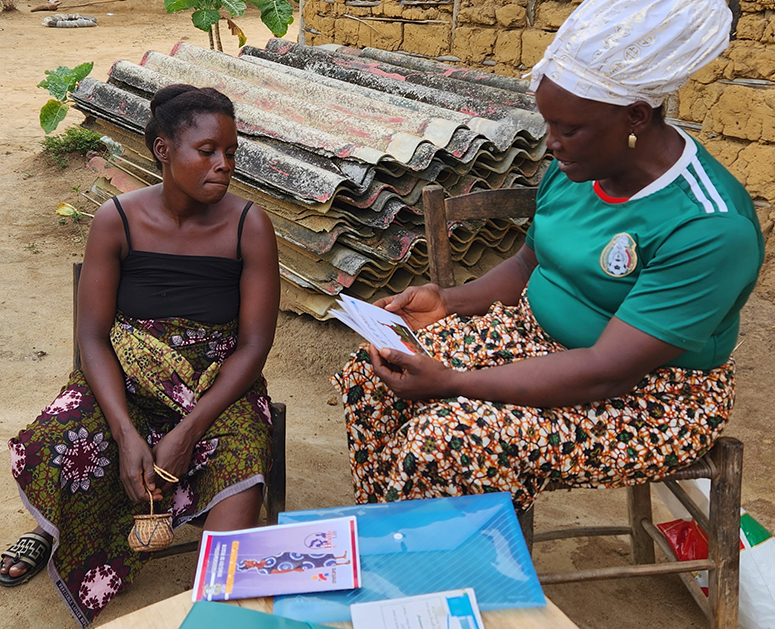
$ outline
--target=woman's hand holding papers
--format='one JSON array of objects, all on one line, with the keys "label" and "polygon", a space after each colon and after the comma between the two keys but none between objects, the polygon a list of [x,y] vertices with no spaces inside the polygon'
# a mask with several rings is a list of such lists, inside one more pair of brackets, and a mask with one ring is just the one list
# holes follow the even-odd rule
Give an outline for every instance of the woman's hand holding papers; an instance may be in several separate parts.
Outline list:
[{"label": "woman's hand holding papers", "polygon": [[[400,398],[410,400],[443,398],[452,395],[450,384],[452,371],[436,360],[424,354],[410,354],[388,348],[377,349],[374,345],[370,345],[369,350],[374,371],[379,378]],[[448,312],[443,290],[435,284],[428,284],[421,286],[411,286],[400,294],[384,297],[373,304],[401,317],[414,330],[420,329],[446,317]]]},{"label": "woman's hand holding papers", "polygon": [[428,284],[421,286],[411,286],[398,295],[392,295],[376,301],[374,305],[402,317],[407,324],[414,330],[422,328],[446,317],[449,313],[442,288],[434,284]]},{"label": "woman's hand holding papers", "polygon": [[408,400],[435,399],[455,396],[453,383],[456,379],[454,370],[449,369],[440,362],[424,354],[410,354],[386,347],[378,351],[374,345],[369,345],[369,351],[374,371],[379,378],[400,398]]}]

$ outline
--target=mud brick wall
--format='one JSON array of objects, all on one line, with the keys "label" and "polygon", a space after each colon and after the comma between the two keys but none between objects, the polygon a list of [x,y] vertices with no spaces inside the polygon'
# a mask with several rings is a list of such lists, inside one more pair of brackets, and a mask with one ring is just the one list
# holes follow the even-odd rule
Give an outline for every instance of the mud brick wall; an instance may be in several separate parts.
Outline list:
[{"label": "mud brick wall", "polygon": [[[369,46],[412,53],[511,76],[520,76],[538,62],[560,26],[582,0],[302,0],[300,40],[313,45],[332,43],[361,47]],[[722,57],[698,73],[681,91],[669,98],[666,112],[692,133],[745,184],[755,200],[765,235],[770,236],[775,220],[775,89],[775,0],[729,0],[735,19],[730,47]]]},{"label": "mud brick wall", "polygon": [[681,120],[693,125],[695,134],[712,154],[730,169],[739,180],[744,183],[754,199],[765,236],[769,237],[773,230],[775,195],[775,0],[759,0],[755,2],[732,0],[730,4],[736,20],[733,30],[733,40],[724,55],[696,74],[671,102],[671,113]]},{"label": "mud brick wall", "polygon": [[455,62],[512,76],[518,76],[537,62],[552,39],[554,33],[581,0],[302,0],[300,40],[312,45],[334,43],[360,47],[371,46],[391,50],[398,50]]}]

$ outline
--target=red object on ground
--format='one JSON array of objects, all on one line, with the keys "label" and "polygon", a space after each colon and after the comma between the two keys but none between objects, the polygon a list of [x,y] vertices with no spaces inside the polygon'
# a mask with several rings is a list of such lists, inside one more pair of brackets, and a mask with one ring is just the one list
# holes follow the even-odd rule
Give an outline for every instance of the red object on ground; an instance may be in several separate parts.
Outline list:
[{"label": "red object on ground", "polygon": [[679,561],[687,561],[708,558],[708,541],[707,534],[698,526],[694,520],[688,521],[681,519],[656,525],[663,533],[669,542]]}]

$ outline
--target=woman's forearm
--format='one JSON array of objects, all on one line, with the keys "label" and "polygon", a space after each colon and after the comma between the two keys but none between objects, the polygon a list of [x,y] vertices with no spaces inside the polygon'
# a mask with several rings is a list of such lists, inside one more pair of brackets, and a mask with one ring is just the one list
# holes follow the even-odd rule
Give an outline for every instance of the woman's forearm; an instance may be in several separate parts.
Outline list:
[{"label": "woman's forearm", "polygon": [[456,372],[449,377],[455,395],[535,407],[555,407],[570,406],[624,395],[633,389],[646,374],[680,356],[683,350],[636,329],[615,317],[609,323],[594,346],[567,350],[541,356],[528,358],[503,366],[465,372]]},{"label": "woman's forearm", "polygon": [[81,337],[79,341],[84,374],[87,381],[110,427],[114,439],[120,444],[127,434],[137,433],[129,415],[127,406],[124,375],[108,339]]},{"label": "woman's forearm", "polygon": [[451,396],[459,396],[533,407],[565,407],[623,395],[632,389],[640,378],[614,373],[596,364],[593,348],[584,348],[529,358],[502,366],[456,373],[450,376]]}]

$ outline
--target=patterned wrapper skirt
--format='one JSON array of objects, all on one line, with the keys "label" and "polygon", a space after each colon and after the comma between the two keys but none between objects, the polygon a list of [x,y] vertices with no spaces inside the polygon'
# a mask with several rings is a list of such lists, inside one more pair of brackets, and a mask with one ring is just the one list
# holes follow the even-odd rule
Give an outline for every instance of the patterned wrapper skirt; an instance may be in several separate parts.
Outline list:
[{"label": "patterned wrapper skirt", "polygon": [[[366,346],[362,346],[332,381],[344,398],[350,459],[356,500],[362,503],[509,491],[518,510],[526,510],[549,482],[558,481],[574,487],[615,487],[658,479],[695,460],[708,450],[729,418],[734,399],[734,362],[706,371],[662,367],[645,376],[638,386],[625,396],[564,408],[536,408],[464,398],[410,401],[398,398],[374,375]],[[497,366],[566,349],[545,333],[533,316],[525,296],[516,308],[496,303],[485,316],[470,318],[452,315],[415,333],[433,358],[458,371]]]},{"label": "patterned wrapper skirt", "polygon": [[[126,539],[133,525],[133,515],[148,514],[149,505],[130,502],[119,477],[119,453],[109,427],[81,371],[75,371],[61,393],[30,426],[9,442],[12,470],[24,502],[42,528],[55,538],[54,551],[47,570],[74,617],[86,627],[118,592],[130,583],[151,555],[130,550]],[[125,375],[128,410],[137,431],[152,447],[192,409],[200,395],[211,385],[221,364],[235,349],[237,324],[207,325],[182,319],[132,320],[119,315],[111,332],[111,342]],[[223,499],[263,482],[271,461],[271,420],[265,380],[261,378],[215,420],[196,447],[189,472],[155,508],[155,512],[171,512],[176,527],[205,512]]]}]

